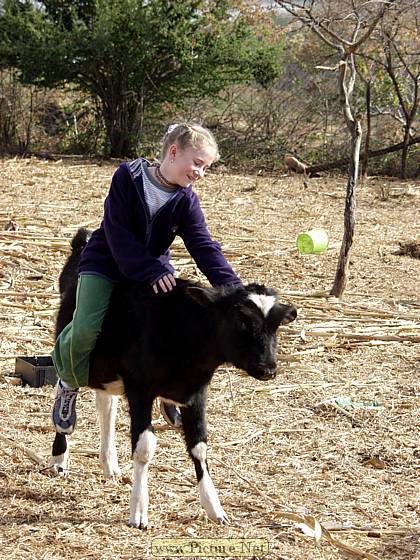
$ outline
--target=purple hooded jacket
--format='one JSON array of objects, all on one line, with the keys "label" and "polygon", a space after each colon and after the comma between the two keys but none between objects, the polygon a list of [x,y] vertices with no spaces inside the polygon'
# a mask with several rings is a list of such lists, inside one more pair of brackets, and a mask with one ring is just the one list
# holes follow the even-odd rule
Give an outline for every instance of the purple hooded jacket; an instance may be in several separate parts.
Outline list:
[{"label": "purple hooded jacket", "polygon": [[170,263],[170,255],[169,248],[177,234],[181,237],[188,251],[201,271],[213,286],[219,285],[242,284],[226,260],[218,243],[211,238],[197,195],[193,191],[191,185],[186,188],[180,188],[175,195],[151,219],[145,199],[142,176],[142,164],[145,160],[141,158],[133,162],[121,164],[114,174],[109,192],[104,204],[104,216],[100,227],[94,231],[82,254],[79,266],[79,274],[97,274],[113,281],[120,281],[126,279],[153,284],[168,273],[173,273],[174,269]]}]

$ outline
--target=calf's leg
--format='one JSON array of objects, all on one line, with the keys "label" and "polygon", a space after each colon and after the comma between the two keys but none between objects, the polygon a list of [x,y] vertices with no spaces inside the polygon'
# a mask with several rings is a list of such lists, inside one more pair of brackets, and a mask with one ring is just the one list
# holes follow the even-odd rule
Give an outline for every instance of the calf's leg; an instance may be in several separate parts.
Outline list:
[{"label": "calf's leg", "polygon": [[148,472],[149,464],[153,457],[155,452],[157,440],[151,425],[153,399],[141,398],[138,392],[133,395],[131,392],[126,390],[130,409],[132,446],[133,452],[133,483],[130,501],[130,511],[129,526],[147,530],[148,520],[148,507],[149,503],[148,484]]},{"label": "calf's leg", "polygon": [[121,477],[121,471],[118,464],[117,450],[115,444],[115,426],[118,404],[118,396],[109,394],[102,390],[96,390],[96,405],[98,417],[100,425],[100,453],[99,458],[105,478]]},{"label": "calf's leg", "polygon": [[148,507],[149,503],[148,482],[148,470],[149,464],[154,455],[156,447],[156,438],[151,426],[140,434],[133,456],[133,485],[130,500],[130,511],[129,526],[133,527],[137,527],[141,529],[146,529],[148,524]]},{"label": "calf's leg", "polygon": [[57,474],[64,477],[68,476],[69,468],[69,450],[66,435],[56,432],[55,437],[52,448],[51,465]]},{"label": "calf's leg", "polygon": [[188,451],[194,464],[197,479],[201,505],[204,509],[211,520],[221,524],[228,523],[229,520],[221,505],[217,492],[209,473],[207,459],[207,432],[205,420],[205,407],[206,395],[204,391],[203,393],[198,395],[194,403],[186,407],[181,407],[182,422]]}]

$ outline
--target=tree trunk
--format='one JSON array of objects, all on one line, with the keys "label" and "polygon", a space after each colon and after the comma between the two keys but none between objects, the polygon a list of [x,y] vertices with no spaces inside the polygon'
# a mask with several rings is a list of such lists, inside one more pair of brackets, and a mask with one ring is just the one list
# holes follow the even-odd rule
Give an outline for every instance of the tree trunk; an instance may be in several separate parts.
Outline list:
[{"label": "tree trunk", "polygon": [[109,145],[109,154],[111,158],[123,158],[130,155],[130,143],[128,138],[126,132],[122,130],[117,127],[113,127],[108,135]]},{"label": "tree trunk", "polygon": [[355,227],[355,213],[356,207],[355,198],[355,194],[358,178],[360,150],[362,135],[361,123],[354,119],[352,133],[352,157],[350,161],[349,174],[347,185],[344,218],[344,233],[334,283],[329,295],[341,298],[347,284],[351,252]]},{"label": "tree trunk", "polygon": [[365,97],[366,101],[366,121],[367,119],[366,128],[366,137],[364,155],[363,153],[362,171],[361,173],[363,178],[366,178],[367,176],[369,157],[369,153],[371,130],[371,82],[367,80],[366,87]]},{"label": "tree trunk", "polygon": [[407,163],[409,147],[410,135],[410,123],[407,123],[405,127],[404,135],[402,152],[401,157],[401,179],[406,179],[407,171]]},{"label": "tree trunk", "polygon": [[119,103],[109,103],[102,101],[102,112],[106,130],[106,145],[107,155],[111,157],[118,158],[131,157],[135,155],[135,144],[133,131],[138,129],[138,110],[135,104],[127,102],[122,96]]},{"label": "tree trunk", "polygon": [[129,155],[130,147],[129,136],[126,130],[120,126],[120,116],[117,110],[117,114],[112,113],[110,114],[104,114],[104,119],[106,128],[107,142],[107,152],[110,157],[119,158]]}]

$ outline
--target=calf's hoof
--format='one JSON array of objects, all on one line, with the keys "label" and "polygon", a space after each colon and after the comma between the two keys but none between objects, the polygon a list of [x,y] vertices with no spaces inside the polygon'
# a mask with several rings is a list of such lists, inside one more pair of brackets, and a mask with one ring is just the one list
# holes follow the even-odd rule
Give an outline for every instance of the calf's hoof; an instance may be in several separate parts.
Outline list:
[{"label": "calf's hoof", "polygon": [[49,467],[50,471],[57,476],[65,478],[69,475],[69,465],[68,452],[64,453],[64,454],[56,456],[52,456]]},{"label": "calf's hoof", "polygon": [[230,521],[228,517],[224,511],[222,509],[222,513],[221,514],[219,513],[216,519],[216,522],[221,525],[226,525],[230,523]]},{"label": "calf's hoof", "polygon": [[51,464],[49,465],[43,469],[48,475],[57,477],[66,478],[68,475],[68,470],[58,465],[55,465]]},{"label": "calf's hoof", "polygon": [[119,464],[106,464],[102,463],[101,465],[103,473],[104,478],[108,480],[113,480],[118,479],[120,478],[122,474],[121,470],[118,465]]},{"label": "calf's hoof", "polygon": [[228,525],[230,522],[228,517],[226,516],[222,517],[220,517],[217,519],[217,523],[221,525]]},{"label": "calf's hoof", "polygon": [[129,521],[127,525],[132,528],[140,529],[141,530],[146,531],[147,529],[147,521],[143,522],[141,522],[138,524],[135,522],[133,522]]},{"label": "calf's hoof", "polygon": [[226,524],[226,525],[230,523],[230,521],[227,515],[224,511],[222,507],[221,506],[216,509],[214,509],[211,511],[207,511],[207,514],[210,519],[214,522],[218,524]]}]

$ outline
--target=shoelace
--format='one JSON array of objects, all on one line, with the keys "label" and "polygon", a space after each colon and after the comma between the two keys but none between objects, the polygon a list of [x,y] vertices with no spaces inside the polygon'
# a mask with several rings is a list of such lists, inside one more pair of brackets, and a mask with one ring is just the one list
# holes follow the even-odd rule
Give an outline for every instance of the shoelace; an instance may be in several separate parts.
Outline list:
[{"label": "shoelace", "polygon": [[75,395],[76,397],[77,390],[68,390],[64,391],[64,389],[60,396],[62,400],[61,413],[61,415],[63,419],[67,419],[69,415],[69,411],[71,403],[74,399]]}]

